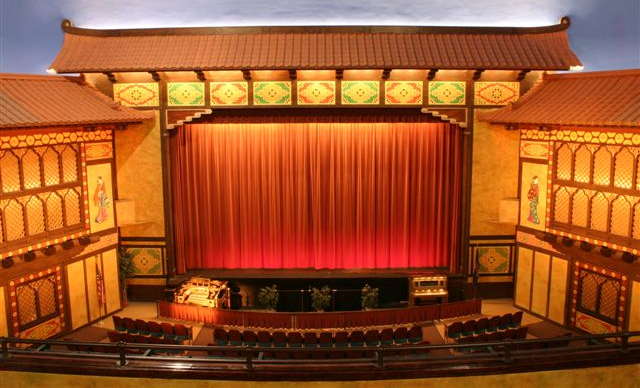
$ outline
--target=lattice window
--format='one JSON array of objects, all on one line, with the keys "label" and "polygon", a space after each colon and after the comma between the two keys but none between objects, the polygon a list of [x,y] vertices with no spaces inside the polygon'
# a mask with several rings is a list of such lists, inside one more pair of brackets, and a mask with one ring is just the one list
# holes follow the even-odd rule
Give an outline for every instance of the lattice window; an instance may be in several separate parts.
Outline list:
[{"label": "lattice window", "polygon": [[12,151],[5,151],[1,154],[0,161],[0,178],[2,182],[2,191],[6,193],[12,192],[16,192],[20,190],[20,183],[19,160],[17,156]]},{"label": "lattice window", "polygon": [[634,206],[633,217],[633,223],[632,238],[636,239],[640,239],[640,202],[639,202]]},{"label": "lattice window", "polygon": [[68,189],[64,196],[66,222],[66,226],[79,224],[81,221],[81,216],[80,197],[78,193],[72,189]]},{"label": "lattice window", "polygon": [[611,182],[611,169],[612,157],[610,152],[606,146],[602,146],[594,153],[594,164],[593,183],[597,185],[605,186],[609,186]]},{"label": "lattice window", "polygon": [[37,308],[36,290],[32,288],[27,286],[22,287],[18,287],[16,291],[18,308],[19,314],[19,322],[21,326],[25,325],[38,319]]},{"label": "lattice window", "polygon": [[625,196],[620,196],[611,203],[611,222],[610,229],[611,233],[624,237],[629,236],[630,226],[632,217],[631,210],[631,204]]},{"label": "lattice window", "polygon": [[568,143],[563,143],[556,151],[557,158],[556,167],[556,178],[560,180],[571,180],[572,174],[572,165],[573,153]]},{"label": "lattice window", "polygon": [[60,163],[59,154],[52,147],[48,147],[44,153],[42,157],[44,168],[44,172],[45,182],[46,186],[51,186],[56,185],[60,183]]},{"label": "lattice window", "polygon": [[609,202],[605,194],[601,193],[597,193],[591,200],[591,212],[590,217],[591,229],[603,232],[607,232],[607,227],[609,216]]},{"label": "lattice window", "polygon": [[63,150],[61,154],[62,161],[63,175],[63,181],[66,183],[70,182],[74,182],[78,180],[78,164],[77,166],[78,156],[77,151],[71,145],[67,145]]},{"label": "lattice window", "polygon": [[579,300],[578,309],[583,312],[587,313],[605,321],[618,325],[617,321],[619,310],[621,284],[618,279],[587,270],[581,270],[579,276]]},{"label": "lattice window", "polygon": [[63,219],[62,202],[62,198],[55,192],[53,192],[48,195],[46,200],[47,218],[47,230],[53,230],[61,228],[64,226]]},{"label": "lattice window", "polygon": [[16,287],[17,303],[18,319],[21,330],[35,326],[59,314],[57,299],[57,283],[54,275],[34,280]]},{"label": "lattice window", "polygon": [[570,199],[570,195],[569,191],[566,187],[562,187],[556,190],[555,196],[554,217],[555,221],[568,224],[569,222]]},{"label": "lattice window", "polygon": [[617,316],[618,312],[619,291],[620,283],[613,279],[609,279],[604,281],[601,286],[601,290],[599,312],[600,314],[613,320],[615,320]]},{"label": "lattice window", "polygon": [[45,232],[44,204],[40,198],[34,195],[35,196],[31,196],[25,204],[27,214],[28,230],[28,234],[31,236],[39,234]]},{"label": "lattice window", "polygon": [[580,302],[582,307],[588,310],[593,311],[597,311],[598,291],[598,282],[595,274],[587,273],[582,279],[581,289],[580,287],[581,297]]},{"label": "lattice window", "polygon": [[614,164],[614,186],[619,188],[628,189],[633,189],[633,177],[635,161],[635,155],[627,148],[623,148],[615,155]]},{"label": "lattice window", "polygon": [[17,240],[25,237],[24,212],[23,207],[17,199],[13,199],[11,200],[5,201],[3,209],[3,214],[5,222],[6,232],[6,241],[12,241]]},{"label": "lattice window", "polygon": [[24,185],[24,189],[30,189],[37,188],[42,186],[41,171],[41,167],[40,156],[32,149],[27,149],[22,158],[23,179]]},{"label": "lattice window", "polygon": [[571,223],[576,226],[584,227],[588,227],[588,216],[589,200],[589,196],[585,190],[581,189],[575,192],[573,196],[572,205],[572,212],[571,210],[572,219]]},{"label": "lattice window", "polygon": [[582,145],[576,150],[575,157],[575,164],[574,181],[582,183],[591,183],[591,157],[592,153],[588,145]]}]

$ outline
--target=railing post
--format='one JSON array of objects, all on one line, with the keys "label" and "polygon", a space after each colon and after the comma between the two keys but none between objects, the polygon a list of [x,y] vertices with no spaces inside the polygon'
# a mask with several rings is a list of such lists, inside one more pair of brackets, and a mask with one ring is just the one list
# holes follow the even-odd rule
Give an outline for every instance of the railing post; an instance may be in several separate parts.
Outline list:
[{"label": "railing post", "polygon": [[7,359],[9,358],[8,343],[8,339],[5,337],[1,337],[0,340],[2,343],[2,357],[3,359]]},{"label": "railing post", "polygon": [[118,364],[120,366],[126,366],[127,364],[125,343],[121,341],[116,345],[118,346],[119,356],[120,356]]},{"label": "railing post", "polygon": [[248,350],[246,356],[246,366],[248,370],[253,370],[253,365],[252,361],[253,357],[253,352],[250,350]]},{"label": "railing post", "polygon": [[624,353],[628,353],[629,351],[628,347],[629,341],[629,335],[627,334],[623,334],[622,336],[621,351]]},{"label": "railing post", "polygon": [[503,358],[504,363],[512,363],[513,361],[511,353],[511,342],[508,340],[507,339],[504,343],[503,347],[504,351],[504,360]]},{"label": "railing post", "polygon": [[381,369],[385,368],[384,367],[384,362],[383,353],[382,349],[377,349],[376,353],[377,357],[377,367]]}]

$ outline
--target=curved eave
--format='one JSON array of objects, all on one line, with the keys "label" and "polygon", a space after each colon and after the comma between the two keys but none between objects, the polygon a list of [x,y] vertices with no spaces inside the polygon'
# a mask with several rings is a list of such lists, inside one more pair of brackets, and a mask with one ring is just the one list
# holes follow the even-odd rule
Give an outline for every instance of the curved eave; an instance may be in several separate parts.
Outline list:
[{"label": "curved eave", "polygon": [[570,24],[566,18],[562,23],[543,27],[417,27],[395,26],[222,27],[172,28],[100,30],[73,27],[67,20],[63,24],[65,37],[63,46],[50,68],[57,73],[94,73],[107,72],[240,70],[245,69],[257,70],[388,69],[517,70],[566,70],[582,64],[570,48],[566,31]]}]

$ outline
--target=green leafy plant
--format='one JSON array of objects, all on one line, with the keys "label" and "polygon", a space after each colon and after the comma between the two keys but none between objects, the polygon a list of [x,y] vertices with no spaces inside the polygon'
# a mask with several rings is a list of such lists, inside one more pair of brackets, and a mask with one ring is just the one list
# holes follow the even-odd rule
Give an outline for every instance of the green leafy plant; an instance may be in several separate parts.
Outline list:
[{"label": "green leafy plant", "polygon": [[311,288],[311,300],[312,308],[316,311],[323,311],[327,309],[330,305],[331,301],[331,290],[328,285],[321,288]]},{"label": "green leafy plant", "polygon": [[369,309],[378,307],[379,290],[378,288],[374,288],[366,284],[361,291],[361,304],[363,309]]},{"label": "green leafy plant", "polygon": [[133,255],[126,247],[120,246],[118,249],[118,256],[119,270],[120,284],[123,289],[126,289],[126,279],[131,278],[136,271],[135,265],[133,261]]},{"label": "green leafy plant", "polygon": [[260,289],[257,298],[258,305],[266,309],[275,310],[278,304],[279,298],[279,292],[275,284],[271,286],[266,286]]}]

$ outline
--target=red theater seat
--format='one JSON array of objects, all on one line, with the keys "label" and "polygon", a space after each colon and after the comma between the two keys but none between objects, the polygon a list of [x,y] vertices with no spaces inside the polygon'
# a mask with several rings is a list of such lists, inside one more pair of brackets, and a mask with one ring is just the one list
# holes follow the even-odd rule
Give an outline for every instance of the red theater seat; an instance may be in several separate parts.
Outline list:
[{"label": "red theater seat", "polygon": [[375,346],[379,345],[380,341],[380,333],[379,331],[374,329],[375,330],[368,330],[365,334],[365,342],[367,346]]},{"label": "red theater seat", "polygon": [[149,335],[150,331],[149,324],[145,321],[140,319],[136,319],[134,322],[138,334],[145,335]]},{"label": "red theater seat", "polygon": [[342,347],[347,346],[349,337],[348,333],[344,331],[340,331],[335,333],[334,340],[335,346],[340,347]]},{"label": "red theater seat", "polygon": [[229,344],[232,346],[241,346],[242,344],[242,336],[240,332],[238,330],[232,329],[231,331],[230,329],[228,333],[229,337]]},{"label": "red theater seat", "polygon": [[319,338],[318,343],[319,341],[319,346],[324,348],[331,347],[332,345],[332,333],[330,332],[321,332]]},{"label": "red theater seat", "polygon": [[285,333],[283,332],[277,331],[272,334],[273,338],[273,345],[276,347],[286,347],[287,341],[287,337]]},{"label": "red theater seat", "polygon": [[389,345],[393,344],[393,329],[389,328],[385,328],[387,329],[383,329],[380,333],[380,343],[383,345]]},{"label": "red theater seat", "polygon": [[350,346],[363,346],[365,342],[364,332],[357,330],[350,333],[349,337],[349,341]]},{"label": "red theater seat", "polygon": [[263,347],[271,347],[272,343],[272,338],[270,333],[266,331],[259,331],[257,334],[257,338],[258,346]]},{"label": "red theater seat", "polygon": [[477,334],[481,334],[485,333],[487,328],[489,324],[489,319],[487,318],[482,318],[478,320],[477,320],[475,333]]},{"label": "red theater seat", "polygon": [[107,333],[110,342],[117,342],[124,341],[126,337],[126,334],[115,331],[110,331]]},{"label": "red theater seat", "polygon": [[250,330],[244,330],[242,334],[242,340],[245,346],[256,346],[258,338],[255,332],[254,332]]},{"label": "red theater seat", "polygon": [[520,327],[522,320],[523,316],[523,312],[521,311],[517,311],[519,312],[513,313],[511,322],[511,326],[512,328],[516,328]]},{"label": "red theater seat", "polygon": [[162,327],[159,323],[152,321],[148,322],[148,323],[150,335],[156,337],[160,337],[163,335],[163,331]]},{"label": "red theater seat", "polygon": [[422,341],[422,327],[416,325],[411,328],[408,332],[408,341],[412,343],[418,343]]},{"label": "red theater seat", "polygon": [[298,332],[290,332],[288,333],[287,334],[287,342],[290,348],[291,347],[302,347],[303,339],[302,335]]},{"label": "red theater seat", "polygon": [[318,342],[318,338],[316,333],[314,332],[305,332],[303,337],[304,341],[304,347],[309,348],[313,348],[317,347]]},{"label": "red theater seat", "polygon": [[394,342],[397,344],[402,344],[407,342],[408,338],[408,331],[406,327],[398,327],[394,332]]},{"label": "red theater seat", "polygon": [[227,331],[221,328],[216,328],[214,331],[213,336],[215,344],[219,346],[224,346],[228,344],[228,335]]},{"label": "red theater seat", "polygon": [[125,324],[123,319],[121,317],[114,315],[113,314],[112,318],[115,330],[122,332],[127,330],[127,328]]}]

